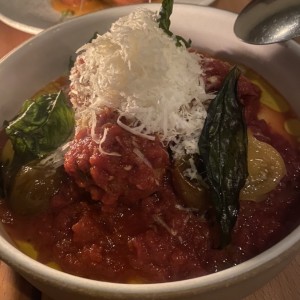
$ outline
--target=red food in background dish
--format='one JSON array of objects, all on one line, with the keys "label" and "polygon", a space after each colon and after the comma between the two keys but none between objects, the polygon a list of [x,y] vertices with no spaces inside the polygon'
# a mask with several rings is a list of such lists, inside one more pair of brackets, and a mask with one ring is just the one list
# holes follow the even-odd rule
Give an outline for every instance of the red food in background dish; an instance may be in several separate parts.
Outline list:
[{"label": "red food in background dish", "polygon": [[103,2],[103,4],[108,5],[108,4],[113,5],[125,5],[134,4],[145,3],[149,3],[149,1],[147,0],[109,0],[111,1],[104,0],[106,1],[98,0],[58,0],[63,4],[72,7],[74,7],[82,5],[86,3],[87,2],[92,2],[96,3],[99,2],[99,3]]},{"label": "red food in background dish", "polygon": [[[126,5],[146,3],[150,2],[147,0],[51,0],[51,4],[53,9],[63,14],[63,16],[81,15],[108,8],[117,6]],[[159,0],[155,0],[154,2],[160,2]]]}]

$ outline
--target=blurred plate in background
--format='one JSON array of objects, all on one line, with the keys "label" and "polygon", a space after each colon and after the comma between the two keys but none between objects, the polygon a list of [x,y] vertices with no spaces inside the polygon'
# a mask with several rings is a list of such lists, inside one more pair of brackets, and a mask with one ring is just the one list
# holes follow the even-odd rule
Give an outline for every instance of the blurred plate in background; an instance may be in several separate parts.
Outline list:
[{"label": "blurred plate in background", "polygon": [[[51,4],[51,0],[8,0],[0,0],[0,20],[10,26],[22,31],[33,34],[36,34],[45,29],[63,21],[66,17],[63,16],[63,14],[53,9]],[[214,2],[214,0],[176,0],[173,2],[178,3],[192,4],[203,5],[208,5]]]}]

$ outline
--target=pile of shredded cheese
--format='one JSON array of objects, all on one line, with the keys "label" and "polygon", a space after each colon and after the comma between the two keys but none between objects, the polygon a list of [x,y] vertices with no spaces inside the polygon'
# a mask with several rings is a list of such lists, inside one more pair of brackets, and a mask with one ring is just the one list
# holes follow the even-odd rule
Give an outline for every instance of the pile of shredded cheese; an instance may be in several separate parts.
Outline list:
[{"label": "pile of shredded cheese", "polygon": [[159,26],[157,20],[158,14],[147,9],[140,9],[114,22],[109,32],[99,35],[91,42],[78,49],[78,57],[70,76],[71,84],[71,98],[76,111],[77,125],[87,124],[92,128],[95,121],[95,116],[105,105],[119,111],[120,116],[130,120],[134,120],[130,126],[126,126],[119,120],[120,125],[134,133],[151,139],[156,133],[164,144],[171,144],[175,157],[198,152],[197,143],[206,117],[205,102],[214,97],[205,93],[204,84],[201,79],[202,70],[199,64],[199,55],[188,52],[185,47],[177,47],[174,38],[167,35]]}]

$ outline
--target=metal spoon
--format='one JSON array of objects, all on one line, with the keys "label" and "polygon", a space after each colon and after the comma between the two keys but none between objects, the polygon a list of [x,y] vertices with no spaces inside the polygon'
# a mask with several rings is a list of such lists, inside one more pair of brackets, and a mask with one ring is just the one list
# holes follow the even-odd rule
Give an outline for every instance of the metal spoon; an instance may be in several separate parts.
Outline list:
[{"label": "metal spoon", "polygon": [[261,45],[285,41],[300,36],[300,0],[253,0],[241,11],[236,20],[234,26],[234,31],[237,37],[250,44],[257,44]]}]

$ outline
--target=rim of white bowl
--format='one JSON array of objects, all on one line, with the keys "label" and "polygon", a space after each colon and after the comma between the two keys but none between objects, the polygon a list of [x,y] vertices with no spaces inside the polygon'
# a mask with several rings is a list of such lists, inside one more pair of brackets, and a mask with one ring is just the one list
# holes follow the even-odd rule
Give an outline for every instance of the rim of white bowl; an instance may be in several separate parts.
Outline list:
[{"label": "rim of white bowl", "polygon": [[228,283],[232,284],[236,281],[241,281],[253,277],[262,269],[267,269],[287,259],[291,259],[296,252],[299,251],[300,245],[300,226],[282,240],[267,250],[256,256],[240,264],[221,271],[200,277],[177,281],[161,283],[133,284],[117,283],[88,279],[70,274],[54,269],[35,260],[23,253],[1,236],[0,237],[0,255],[1,259],[23,274],[33,274],[42,281],[47,282],[59,287],[64,286],[68,289],[74,287],[79,290],[88,288],[91,293],[100,291],[108,293],[117,288],[119,293],[126,294],[137,293],[142,294],[146,293],[154,294],[173,293],[181,292],[189,290],[205,290],[214,289],[224,286],[228,286]]},{"label": "rim of white bowl", "polygon": [[[22,274],[32,274],[41,281],[51,283],[51,285],[68,289],[85,290],[88,288],[90,293],[104,292],[108,294],[114,291],[124,295],[139,295],[148,294],[155,295],[174,294],[181,292],[195,290],[208,290],[230,285],[235,282],[242,281],[255,276],[262,269],[267,269],[285,260],[292,258],[294,254],[298,252],[300,248],[300,225],[280,241],[260,254],[240,264],[218,272],[203,276],[184,280],[161,283],[134,284],[108,282],[88,279],[60,271],[56,270],[29,257],[0,235],[0,258],[15,269]],[[67,26],[79,18],[86,18],[89,16],[85,15],[77,18],[71,19],[63,23],[58,24],[43,31],[22,44],[1,59],[0,63],[11,56],[21,48],[25,46],[40,36],[56,31],[62,26]],[[206,10],[211,10],[234,19],[237,15],[231,12],[222,10],[216,8],[203,6],[201,9]],[[104,10],[90,14],[91,15],[106,13],[110,10],[119,10],[123,8],[117,7]],[[294,47],[299,44],[289,40],[286,44]],[[192,4],[176,4],[184,6],[195,6]],[[149,4],[156,8],[160,6],[157,4]],[[145,6],[140,4],[131,6],[134,7]],[[300,54],[300,45],[297,49]]]}]

